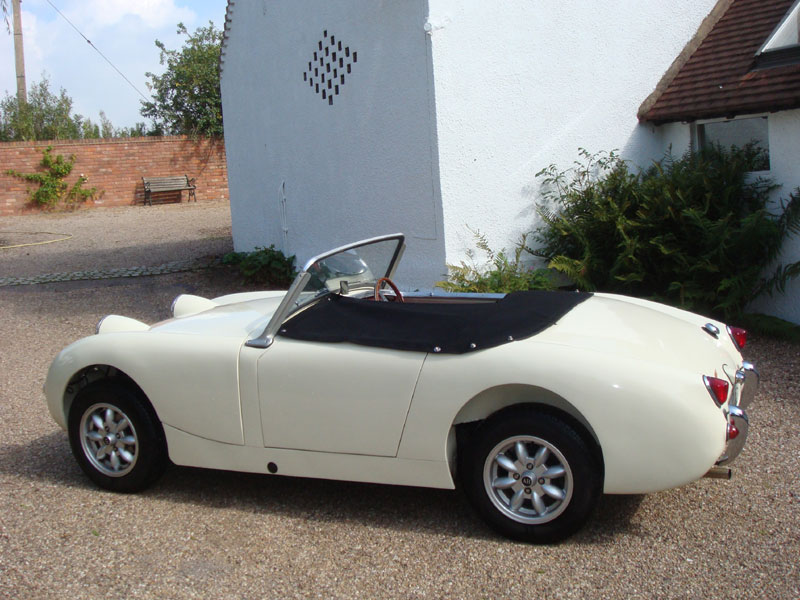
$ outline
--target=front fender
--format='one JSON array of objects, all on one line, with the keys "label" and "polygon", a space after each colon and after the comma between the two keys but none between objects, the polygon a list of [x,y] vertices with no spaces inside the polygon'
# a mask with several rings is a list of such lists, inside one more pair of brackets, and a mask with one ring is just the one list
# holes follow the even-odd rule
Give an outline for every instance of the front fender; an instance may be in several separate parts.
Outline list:
[{"label": "front fender", "polygon": [[49,410],[54,419],[62,428],[66,428],[67,414],[69,408],[67,388],[74,375],[93,365],[107,365],[122,371],[140,387],[149,400],[162,423],[203,438],[231,444],[243,444],[242,422],[238,381],[238,353],[242,342],[235,338],[210,337],[186,334],[161,334],[151,331],[128,331],[91,336],[75,342],[60,352],[50,366],[45,385],[45,393]]}]

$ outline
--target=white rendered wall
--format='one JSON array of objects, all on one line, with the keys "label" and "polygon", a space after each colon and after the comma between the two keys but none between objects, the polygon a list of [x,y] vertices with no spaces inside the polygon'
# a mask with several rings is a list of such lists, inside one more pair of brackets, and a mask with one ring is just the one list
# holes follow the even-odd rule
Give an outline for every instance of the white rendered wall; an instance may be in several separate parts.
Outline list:
[{"label": "white rendered wall", "polygon": [[[401,231],[408,235],[408,249],[397,277],[407,288],[441,279],[445,269],[430,59],[430,39],[423,30],[427,9],[426,0],[255,0],[231,3],[231,20],[221,79],[234,242],[237,251],[273,244],[290,254],[296,254],[300,265],[313,254],[362,238]],[[308,65],[321,43],[330,50],[350,51],[337,75],[338,92],[331,105],[308,79]]]},{"label": "white rendered wall", "polygon": [[644,165],[663,154],[666,146],[654,128],[637,124],[637,110],[717,2],[713,0],[677,0],[670,2],[643,2],[639,0],[609,0],[605,2],[566,2],[559,0],[429,0],[442,197],[447,262],[459,262],[474,242],[466,226],[485,231],[493,248],[512,247],[521,234],[536,225],[532,206],[537,199],[539,183],[534,174],[552,163],[566,169],[577,158],[579,147],[592,151],[619,149],[625,158]]},{"label": "white rendered wall", "polygon": [[[775,194],[776,201],[780,198],[787,199],[790,193],[796,193],[800,183],[800,110],[791,110],[768,115],[770,156],[770,176],[782,186]],[[784,294],[760,298],[751,308],[755,311],[764,312],[800,324],[800,280],[796,279],[788,285]],[[783,251],[783,256],[779,259],[781,263],[790,263],[800,260],[800,236],[795,235],[786,242]]]}]

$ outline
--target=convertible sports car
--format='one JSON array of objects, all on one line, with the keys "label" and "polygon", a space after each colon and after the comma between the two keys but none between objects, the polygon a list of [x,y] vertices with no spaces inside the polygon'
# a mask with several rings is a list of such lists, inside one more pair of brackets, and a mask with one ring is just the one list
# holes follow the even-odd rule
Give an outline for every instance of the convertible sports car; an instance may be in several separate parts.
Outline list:
[{"label": "convertible sports car", "polygon": [[107,316],[97,325],[97,334],[75,342],[55,357],[44,386],[51,415],[68,433],[72,450],[83,471],[99,486],[122,492],[139,491],[155,481],[169,460],[179,465],[252,472],[453,489],[458,480],[479,514],[503,535],[530,542],[555,542],[571,534],[586,521],[600,494],[638,494],[679,486],[706,476],[730,477],[730,464],[742,450],[749,429],[745,409],[755,394],[759,374],[739,354],[747,337],[743,330],[653,302],[609,294],[572,292],[522,292],[505,295],[401,293],[391,279],[404,248],[402,233],[365,240],[310,259],[287,292],[240,293],[211,299],[182,294],[173,303],[174,318],[152,325],[120,316]]}]

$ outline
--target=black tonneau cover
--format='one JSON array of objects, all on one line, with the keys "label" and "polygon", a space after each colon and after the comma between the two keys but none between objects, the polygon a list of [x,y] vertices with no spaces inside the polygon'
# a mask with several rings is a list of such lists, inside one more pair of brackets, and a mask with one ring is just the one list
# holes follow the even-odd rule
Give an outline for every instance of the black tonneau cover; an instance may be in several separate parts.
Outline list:
[{"label": "black tonneau cover", "polygon": [[540,332],[553,324],[577,305],[590,297],[591,293],[573,292],[526,291],[510,293],[498,301],[475,303],[418,303],[379,302],[333,295],[291,318],[280,331],[279,335],[300,340],[334,343],[349,342],[362,345],[403,350],[459,354],[492,347],[515,340],[524,339]]}]

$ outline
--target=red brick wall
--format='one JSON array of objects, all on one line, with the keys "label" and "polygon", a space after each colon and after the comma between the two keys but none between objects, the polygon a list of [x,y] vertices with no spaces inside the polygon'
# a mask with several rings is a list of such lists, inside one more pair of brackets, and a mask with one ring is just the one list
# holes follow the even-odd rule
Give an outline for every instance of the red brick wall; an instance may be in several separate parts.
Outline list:
[{"label": "red brick wall", "polygon": [[[119,138],[100,140],[63,140],[46,142],[20,142],[0,143],[0,215],[18,214],[32,210],[27,190],[37,185],[6,174],[9,169],[27,173],[38,171],[42,156],[41,151],[51,144],[54,155],[75,156],[76,160],[67,182],[72,184],[80,173],[89,178],[84,187],[97,187],[98,193],[94,200],[86,202],[86,206],[116,206],[140,204],[144,201],[142,176],[170,176],[186,174],[195,181],[198,202],[213,200],[228,200],[227,173],[224,144],[223,140],[193,139],[182,136],[168,137]],[[161,194],[154,196],[154,202],[177,200],[177,195]],[[183,191],[183,202],[187,201],[189,192]]]}]

